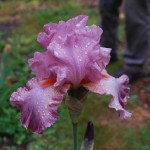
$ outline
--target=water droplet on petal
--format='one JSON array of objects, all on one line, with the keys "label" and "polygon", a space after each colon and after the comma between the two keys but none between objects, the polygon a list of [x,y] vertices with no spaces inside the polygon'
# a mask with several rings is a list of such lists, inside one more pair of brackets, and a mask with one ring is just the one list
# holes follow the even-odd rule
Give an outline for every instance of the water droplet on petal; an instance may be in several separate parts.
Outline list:
[{"label": "water droplet on petal", "polygon": [[81,26],[79,22],[77,25],[76,23],[76,27],[80,27]]}]

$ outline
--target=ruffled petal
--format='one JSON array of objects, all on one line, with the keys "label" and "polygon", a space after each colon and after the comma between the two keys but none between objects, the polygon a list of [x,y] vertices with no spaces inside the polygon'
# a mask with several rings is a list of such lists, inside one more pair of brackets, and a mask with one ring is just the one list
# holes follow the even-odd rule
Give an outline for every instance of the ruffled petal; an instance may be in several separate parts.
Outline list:
[{"label": "ruffled petal", "polygon": [[85,26],[84,28],[80,28],[76,30],[75,31],[76,34],[83,35],[90,38],[95,40],[96,41],[100,41],[100,38],[103,31],[102,30],[102,29],[95,25],[91,25],[93,26]]},{"label": "ruffled petal", "polygon": [[[98,61],[98,56],[100,52],[99,50],[100,48],[98,42],[99,41],[93,41],[89,42],[90,39],[84,36],[80,36],[76,35],[77,36],[68,36],[68,37],[64,43],[63,45],[55,41],[50,44],[48,48],[48,52],[49,50],[61,63],[59,64],[60,68],[66,68],[68,69],[63,69],[67,71],[67,73],[64,73],[68,75],[67,77],[67,81],[71,82],[74,86],[79,85],[79,84],[84,77],[87,76],[88,71],[92,66],[92,65],[97,58]],[[100,75],[100,72],[99,73]]]},{"label": "ruffled petal", "polygon": [[12,94],[10,100],[11,104],[19,108],[21,112],[21,115],[20,120],[24,127],[33,131],[34,132],[38,133],[42,133],[45,128],[49,127],[54,124],[58,117],[58,115],[57,110],[59,105],[62,101],[64,95],[67,91],[69,87],[68,86],[68,85],[60,87],[61,88],[55,88],[52,86],[42,87],[41,85],[43,81],[39,81],[37,78],[33,78],[28,82],[26,87],[22,88],[19,88],[17,91]]},{"label": "ruffled petal", "polygon": [[78,28],[85,27],[88,19],[88,16],[83,15],[79,15],[79,16],[73,18],[67,21],[67,23],[72,24],[70,25],[74,25],[72,26]]},{"label": "ruffled petal", "polygon": [[56,32],[53,40],[58,40],[58,42],[60,38],[60,42],[65,41],[67,37],[67,36],[71,36],[72,34],[72,37],[75,33],[75,31],[77,31],[81,29],[84,29],[86,25],[88,18],[89,17],[84,15],[80,15],[71,19],[66,22],[62,21],[59,22],[57,28],[57,32]]},{"label": "ruffled petal", "polygon": [[49,44],[50,42],[51,44],[51,41],[57,30],[57,27],[58,25],[54,23],[49,23],[45,25],[44,24],[44,29],[46,32],[47,33],[41,32],[39,33],[37,37],[37,41],[47,50],[47,48]]},{"label": "ruffled petal", "polygon": [[57,30],[58,25],[55,23],[47,23],[49,24],[45,24],[44,27],[43,27],[47,34],[54,34]]},{"label": "ruffled petal", "polygon": [[121,77],[117,79],[109,75],[105,72],[105,73],[103,72],[101,77],[103,78],[98,82],[94,83],[83,83],[83,86],[89,89],[89,90],[99,94],[105,94],[112,95],[113,97],[113,98],[109,105],[110,108],[115,108],[119,113],[121,119],[125,119],[130,118],[131,114],[124,109],[127,103],[128,94],[129,92],[129,87],[128,89],[127,85],[129,81],[128,77],[126,75],[122,75]]},{"label": "ruffled petal", "polygon": [[34,73],[35,73],[38,78],[46,79],[51,78],[52,78],[56,77],[56,73],[53,70],[55,69],[52,69],[58,65],[58,61],[59,61],[58,59],[53,57],[53,55],[49,54],[51,53],[47,51],[42,53],[40,52],[36,52],[34,53],[34,57],[28,60],[29,66]]},{"label": "ruffled petal", "polygon": [[44,48],[45,49],[47,50],[47,46],[48,47],[50,42],[51,42],[53,35],[54,34],[49,34],[47,35],[46,33],[42,32],[40,32],[37,37],[37,40]]},{"label": "ruffled petal", "polygon": [[111,49],[109,48],[100,47],[100,53],[99,58],[97,62],[98,66],[99,65],[102,70],[105,69],[105,68],[109,62],[110,60],[110,55]]},{"label": "ruffled petal", "polygon": [[[94,25],[90,26],[86,26],[86,24],[88,17],[83,15],[81,15],[66,21],[68,22],[61,21],[57,24],[50,23],[44,26],[46,33],[40,33],[38,36],[38,41],[44,46],[47,51],[43,53],[35,53],[34,58],[29,60],[29,64],[33,72],[35,72],[36,76],[44,79],[49,78],[53,78],[54,75],[57,79],[56,85],[59,86],[59,82],[61,84],[65,82],[70,83],[77,88],[82,80],[88,80],[92,82],[100,81],[100,77],[101,71],[105,68],[109,61],[110,57],[109,52],[110,54],[110,49],[100,47],[99,43],[101,34],[102,34],[102,29]],[[91,72],[93,73],[91,76]],[[59,77],[61,74],[61,78]]]},{"label": "ruffled petal", "polygon": [[65,40],[68,35],[73,35],[75,30],[85,26],[88,19],[88,16],[83,15],[79,15],[81,16],[78,16],[67,21],[68,22],[61,21],[57,24],[53,23],[49,23],[45,25],[44,24],[44,29],[46,32],[47,33],[42,32],[38,34],[37,41],[47,50],[48,45],[51,43],[51,40],[56,40],[62,42]]}]

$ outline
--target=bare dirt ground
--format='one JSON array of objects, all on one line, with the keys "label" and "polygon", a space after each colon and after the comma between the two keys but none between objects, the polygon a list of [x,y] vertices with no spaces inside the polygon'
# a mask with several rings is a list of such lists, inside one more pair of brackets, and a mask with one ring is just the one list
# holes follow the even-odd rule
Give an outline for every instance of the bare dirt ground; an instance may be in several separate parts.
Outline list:
[{"label": "bare dirt ground", "polygon": [[139,125],[150,124],[150,76],[148,77],[142,78],[138,80],[134,83],[133,83],[131,87],[131,91],[133,94],[137,94],[138,97],[140,102],[141,102],[141,105],[136,107],[135,106],[135,111],[133,117],[132,122]]}]

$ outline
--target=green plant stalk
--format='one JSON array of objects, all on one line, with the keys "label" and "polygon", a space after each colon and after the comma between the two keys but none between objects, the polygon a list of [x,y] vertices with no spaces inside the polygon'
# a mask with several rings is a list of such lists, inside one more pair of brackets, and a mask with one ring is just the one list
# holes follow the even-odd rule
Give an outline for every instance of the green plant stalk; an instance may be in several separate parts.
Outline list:
[{"label": "green plant stalk", "polygon": [[78,123],[72,123],[72,128],[73,142],[73,150],[78,150]]}]

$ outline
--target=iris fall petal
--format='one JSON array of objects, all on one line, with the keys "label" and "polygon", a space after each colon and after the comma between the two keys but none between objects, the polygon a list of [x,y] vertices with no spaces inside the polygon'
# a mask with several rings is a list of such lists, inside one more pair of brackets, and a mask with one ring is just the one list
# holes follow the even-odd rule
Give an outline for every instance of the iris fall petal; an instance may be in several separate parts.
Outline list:
[{"label": "iris fall petal", "polygon": [[115,110],[118,111],[121,119],[125,119],[130,118],[131,114],[125,110],[125,105],[127,104],[127,100],[129,91],[129,87],[128,89],[127,85],[129,81],[128,77],[126,75],[122,75],[121,77],[117,79],[109,75],[105,72],[102,74],[102,78],[99,82],[93,83],[87,83],[83,84],[83,86],[89,89],[89,90],[99,94],[103,94],[112,95],[113,97],[109,105],[110,109],[111,108],[117,109]]},{"label": "iris fall petal", "polygon": [[12,104],[13,105],[19,108],[21,112],[21,115],[20,120],[24,127],[33,131],[34,132],[38,133],[42,133],[42,132],[45,128],[49,127],[54,124],[58,117],[57,111],[58,107],[61,102],[64,95],[67,91],[68,90],[68,86],[63,86],[60,88],[55,88],[52,86],[45,87],[41,87],[41,81],[35,78],[34,78],[29,81],[28,82],[26,87],[24,88],[20,88],[16,91],[18,92],[14,92],[11,97],[10,100]]}]

